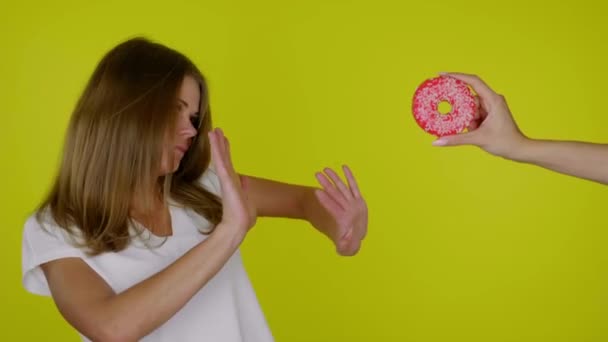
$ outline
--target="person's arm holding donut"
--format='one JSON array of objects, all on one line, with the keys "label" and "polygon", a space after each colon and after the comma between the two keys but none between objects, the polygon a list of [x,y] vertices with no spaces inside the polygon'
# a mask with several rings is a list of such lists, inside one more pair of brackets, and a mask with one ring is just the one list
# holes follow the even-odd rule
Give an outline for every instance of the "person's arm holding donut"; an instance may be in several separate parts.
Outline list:
[{"label": "person's arm holding donut", "polygon": [[445,77],[453,77],[470,84],[479,96],[479,108],[478,115],[468,128],[469,132],[439,138],[432,144],[441,146],[475,145],[492,154],[514,161],[532,164],[564,174],[601,183],[608,184],[608,144],[603,144],[574,141],[564,141],[533,139],[525,136],[520,130],[515,122],[504,97],[494,91],[477,76],[459,73],[445,73]]}]

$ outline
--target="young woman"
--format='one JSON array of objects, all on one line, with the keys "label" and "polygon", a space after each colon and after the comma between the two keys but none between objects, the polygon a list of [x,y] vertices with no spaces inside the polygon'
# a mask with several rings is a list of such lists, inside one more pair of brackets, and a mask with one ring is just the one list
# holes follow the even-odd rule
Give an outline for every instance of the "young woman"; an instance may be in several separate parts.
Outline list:
[{"label": "young woman", "polygon": [[213,129],[207,87],[201,73],[187,57],[170,48],[143,38],[134,38],[120,44],[107,53],[96,68],[76,106],[68,128],[62,162],[50,194],[25,224],[23,239],[23,281],[26,289],[36,294],[51,295],[62,316],[78,331],[84,340],[107,341],[271,341],[272,337],[242,263],[238,248],[259,216],[303,218],[333,241],[340,255],[356,255],[367,232],[367,206],[348,167],[343,166],[347,184],[331,168],[315,174],[321,188],[294,185],[238,174],[232,166],[229,142],[219,128]]}]

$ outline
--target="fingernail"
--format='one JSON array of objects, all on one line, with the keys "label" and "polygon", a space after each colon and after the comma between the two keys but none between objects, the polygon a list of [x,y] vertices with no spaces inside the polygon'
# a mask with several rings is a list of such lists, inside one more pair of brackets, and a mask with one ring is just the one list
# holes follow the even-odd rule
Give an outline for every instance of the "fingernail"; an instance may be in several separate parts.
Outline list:
[{"label": "fingernail", "polygon": [[442,138],[440,138],[436,140],[431,144],[434,146],[445,146],[447,144],[447,140]]}]

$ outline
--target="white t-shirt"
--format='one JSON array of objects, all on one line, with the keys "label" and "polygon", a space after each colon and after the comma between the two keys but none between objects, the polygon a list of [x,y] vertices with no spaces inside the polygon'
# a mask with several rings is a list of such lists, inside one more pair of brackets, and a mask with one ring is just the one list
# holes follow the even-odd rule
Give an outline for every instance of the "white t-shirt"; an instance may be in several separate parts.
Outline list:
[{"label": "white t-shirt", "polygon": [[[44,225],[50,232],[44,231],[33,215],[26,222],[23,235],[22,258],[23,284],[26,289],[35,294],[50,296],[50,291],[45,277],[39,265],[52,260],[68,257],[80,257],[109,284],[116,293],[120,293],[164,269],[194,246],[208,237],[198,231],[207,227],[211,224],[205,219],[191,210],[172,204],[170,208],[173,231],[173,235],[169,237],[159,237],[149,233],[133,241],[129,247],[117,253],[112,252],[90,257],[81,250],[69,244],[70,238],[65,231],[51,222]],[[179,311],[166,322],[141,340],[147,342],[174,341],[268,342],[273,339],[249,279],[244,268],[239,250],[237,250],[218,273]],[[202,185],[219,196],[220,192],[219,180],[210,168],[201,178]],[[86,337],[81,335],[83,341],[89,341]]]}]

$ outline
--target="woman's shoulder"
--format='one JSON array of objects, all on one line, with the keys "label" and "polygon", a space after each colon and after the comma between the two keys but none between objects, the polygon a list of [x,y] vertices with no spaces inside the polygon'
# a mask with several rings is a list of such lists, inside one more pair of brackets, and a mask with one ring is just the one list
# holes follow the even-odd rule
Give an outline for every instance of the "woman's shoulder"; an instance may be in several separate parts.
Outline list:
[{"label": "woman's shoulder", "polygon": [[23,232],[22,247],[22,276],[23,286],[29,291],[36,294],[46,295],[50,295],[50,291],[40,265],[58,259],[71,257],[75,257],[84,259],[86,257],[81,248],[77,246],[75,237],[56,223],[49,210],[42,209],[29,215],[25,221]]},{"label": "woman's shoulder", "polygon": [[26,218],[23,229],[23,241],[32,244],[38,244],[44,242],[63,243],[71,245],[77,245],[80,238],[79,230],[75,229],[72,227],[63,227],[58,224],[54,218],[50,209],[48,208],[42,208],[32,213]]},{"label": "woman's shoulder", "polygon": [[56,221],[55,221],[49,208],[41,208],[30,214],[26,219],[24,225],[24,231],[30,233],[38,233],[42,231],[54,235],[60,232],[60,228]]}]

